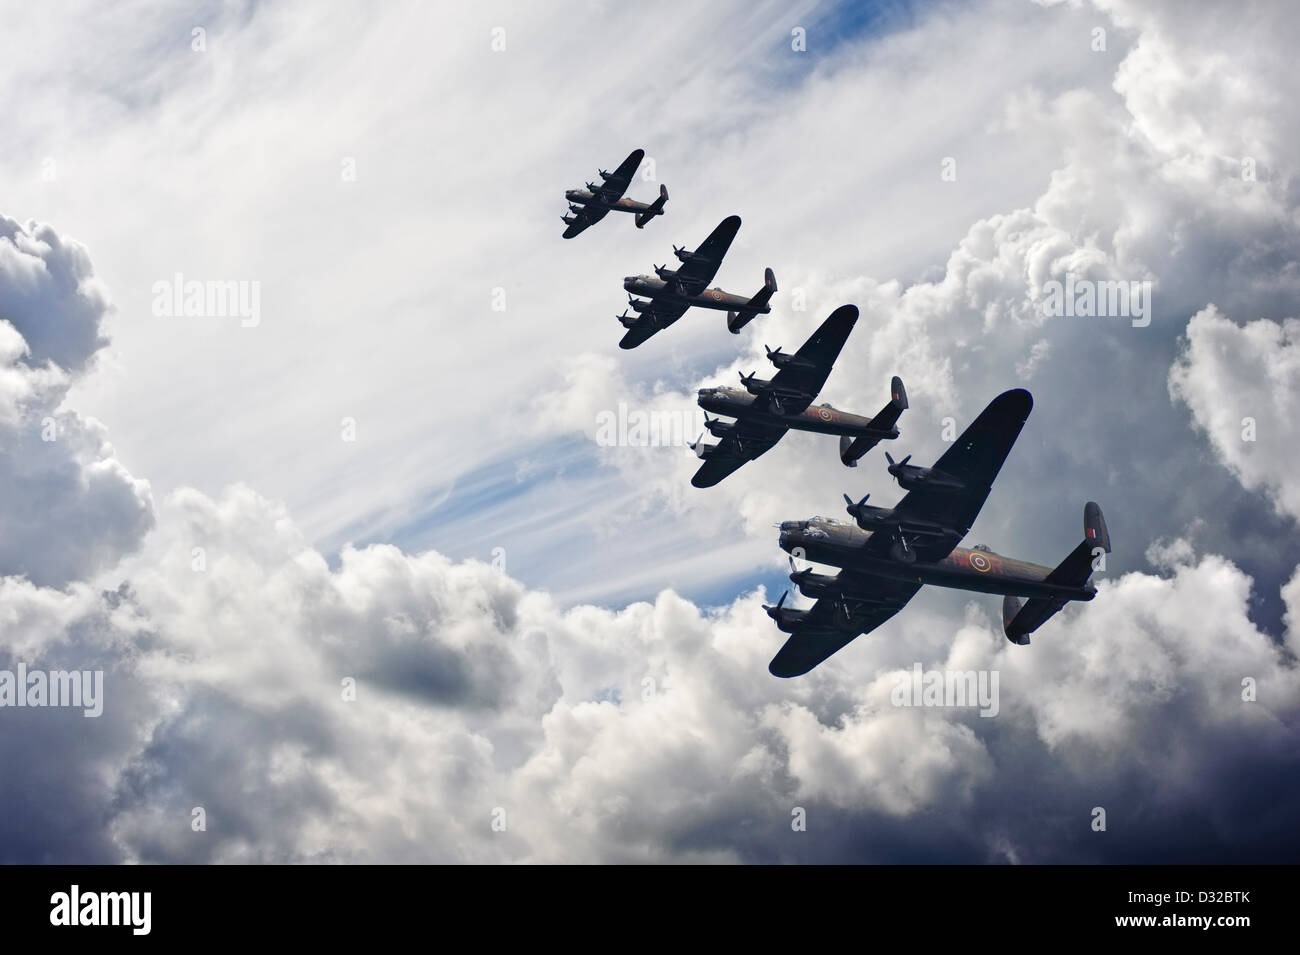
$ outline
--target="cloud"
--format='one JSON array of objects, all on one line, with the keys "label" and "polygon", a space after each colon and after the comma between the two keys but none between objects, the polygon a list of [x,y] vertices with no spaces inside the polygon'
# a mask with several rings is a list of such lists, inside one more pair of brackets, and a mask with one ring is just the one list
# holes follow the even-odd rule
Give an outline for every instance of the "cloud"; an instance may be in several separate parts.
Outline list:
[{"label": "cloud", "polygon": [[[394,16],[299,22],[287,14],[214,22],[208,58],[118,27],[143,66],[92,91],[41,67],[105,24],[83,17],[65,34],[33,33],[18,143],[73,142],[98,162],[60,161],[60,179],[23,192],[24,207],[55,205],[93,234],[121,293],[113,352],[132,373],[122,383],[91,375],[109,307],[80,247],[34,224],[0,239],[0,289],[16,307],[0,326],[0,476],[10,475],[0,519],[0,652],[9,664],[103,667],[105,715],[7,709],[22,731],[5,736],[0,831],[10,862],[565,861],[1282,861],[1296,858],[1299,571],[1257,488],[1294,513],[1278,452],[1288,431],[1297,237],[1289,82],[1294,17],[1106,3],[1112,50],[1089,52],[1092,9],[939,8],[903,30],[848,43],[806,66],[785,56],[790,15],[774,6],[748,15],[756,27],[726,49],[665,41],[618,49],[587,41],[630,29],[616,10],[583,19],[579,37],[527,11],[506,18],[511,54],[494,59],[485,41],[498,10],[416,25]],[[1118,545],[1096,601],[1066,608],[1024,649],[1001,636],[994,599],[925,591],[891,623],[796,682],[771,679],[765,666],[783,639],[760,608],[769,594],[747,580],[705,606],[682,593],[780,565],[767,522],[837,505],[842,489],[892,493],[878,468],[840,469],[831,440],[797,434],[705,496],[685,483],[696,462],[678,448],[574,448],[617,403],[690,414],[696,385],[764,366],[761,343],[798,345],[816,320],[846,300],[864,313],[824,397],[858,412],[883,405],[891,373],[907,379],[906,451],[938,456],[944,417],[967,421],[992,394],[1032,376],[1039,401],[975,535],[1032,557],[1077,541],[1077,502],[1102,497]],[[592,319],[618,307],[589,276],[618,276],[645,254],[646,234],[604,223],[600,240],[555,247],[552,199],[580,156],[616,155],[630,139],[653,142],[674,197],[665,244],[703,232],[733,207],[747,220],[722,280],[738,285],[778,254],[784,299],[742,339],[685,319],[643,354],[619,355]],[[257,329],[149,321],[148,289],[176,269],[206,278],[265,277],[267,320]],[[1036,304],[1050,280],[1153,280],[1153,324],[1047,317]],[[914,666],[999,673],[998,716],[960,708],[895,708],[890,691]],[[502,569],[421,546],[357,545],[421,521],[453,538],[538,555]],[[1263,457],[1226,444],[1220,380],[1261,408]],[[167,492],[158,508],[77,404],[104,409]],[[675,21],[696,37],[729,34],[729,12],[710,7]],[[692,78],[652,104],[643,100],[647,68]],[[1241,482],[1205,455],[1182,405]],[[430,35],[449,36],[445,57],[410,56]],[[341,156],[359,158],[354,190],[334,181]],[[205,182],[201,215],[173,214]],[[358,441],[339,441],[341,416],[358,419]],[[937,178],[942,157],[957,158],[957,182]],[[1259,618],[1259,599],[1279,605],[1275,628]],[[1262,320],[1239,328],[1206,306]],[[507,289],[506,313],[488,308],[495,287]],[[433,98],[452,81],[474,96]],[[575,70],[572,43],[597,52]],[[564,580],[567,600],[538,580]]]},{"label": "cloud", "polygon": [[122,555],[135,549],[153,523],[149,483],[133,477],[116,457],[103,425],[64,406],[66,394],[105,342],[99,331],[110,304],[93,275],[87,254],[75,241],[62,239],[51,227],[34,223],[24,226],[0,217],[0,573],[27,575],[33,582],[58,586],[115,564]]},{"label": "cloud", "polygon": [[[978,599],[954,635],[938,633],[921,597],[900,634],[857,640],[805,682],[774,681],[764,666],[782,639],[761,612],[761,591],[708,613],[670,592],[615,612],[582,605],[566,611],[486,565],[374,546],[352,552],[332,571],[276,505],[236,487],[214,500],[188,491],[166,501],[146,551],[127,562],[124,587],[101,597],[80,586],[64,593],[6,581],[6,653],[31,665],[75,658],[108,668],[105,717],[82,722],[79,747],[96,770],[66,786],[58,808],[108,820],[109,844],[48,841],[47,861],[561,861],[812,860],[838,857],[825,833],[889,833],[868,856],[898,862],[927,847],[917,830],[938,813],[956,837],[946,857],[979,861],[1013,853],[1021,861],[1278,859],[1297,848],[1284,810],[1253,814],[1256,787],[1267,787],[1280,807],[1300,788],[1294,760],[1300,676],[1291,657],[1247,619],[1250,579],[1217,555],[1201,555],[1164,578],[1135,572],[1105,583],[1094,603],[1064,612],[1026,648],[1010,646]],[[4,836],[25,832],[11,858],[34,851],[34,834],[54,825],[44,807],[24,807],[21,788],[64,765],[68,751],[43,744],[68,721],[29,710],[30,736],[8,743],[23,773],[6,777]],[[975,709],[894,707],[890,692],[916,661],[928,668],[999,672],[999,714],[982,719]],[[1208,826],[1190,846],[1168,821],[1189,817]],[[1091,833],[1089,813],[1096,804],[1108,809],[1109,832]],[[790,828],[796,806],[807,813],[808,838]],[[192,544],[206,546],[206,568],[194,570]],[[207,830],[190,830],[193,808],[204,808]],[[1300,584],[1293,579],[1285,595],[1294,618]],[[355,700],[344,699],[343,678],[355,677]],[[1257,700],[1243,701],[1245,678],[1254,681]]]},{"label": "cloud", "polygon": [[1281,322],[1259,319],[1240,326],[1224,316],[1213,306],[1208,306],[1188,322],[1185,347],[1169,374],[1170,396],[1188,406],[1196,426],[1206,435],[1219,458],[1249,490],[1264,490],[1281,513],[1300,520],[1300,480],[1296,476],[1294,450],[1300,443],[1300,320],[1290,319]]}]

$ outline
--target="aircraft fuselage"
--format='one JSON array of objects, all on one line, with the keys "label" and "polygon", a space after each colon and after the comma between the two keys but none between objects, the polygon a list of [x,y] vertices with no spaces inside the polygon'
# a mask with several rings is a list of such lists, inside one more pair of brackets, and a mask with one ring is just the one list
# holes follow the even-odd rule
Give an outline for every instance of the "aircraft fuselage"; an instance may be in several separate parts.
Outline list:
[{"label": "aircraft fuselage", "polygon": [[698,393],[698,404],[704,411],[731,417],[745,416],[748,421],[771,424],[799,430],[825,434],[858,436],[878,433],[884,438],[897,438],[900,432],[896,428],[887,430],[874,429],[870,426],[873,419],[835,409],[828,404],[810,405],[800,413],[785,415],[753,408],[758,397],[744,389],[723,386],[701,389]]},{"label": "aircraft fuselage", "polygon": [[809,561],[868,573],[892,579],[985,593],[1026,597],[1052,597],[1064,600],[1091,600],[1097,592],[1092,584],[1078,587],[1046,581],[1053,568],[1003,556],[981,548],[955,547],[947,557],[935,562],[903,561],[893,557],[867,554],[865,548],[872,535],[886,531],[864,531],[853,524],[822,518],[815,518],[805,521],[788,521],[781,524],[780,547],[793,555]]},{"label": "aircraft fuselage", "polygon": [[764,304],[756,309],[750,306],[750,297],[726,292],[717,287],[705,290],[699,294],[682,296],[674,293],[670,282],[650,275],[626,276],[623,285],[628,293],[667,302],[672,301],[684,302],[691,306],[725,311],[734,310],[752,311],[757,314],[766,314],[770,312],[770,305]]},{"label": "aircraft fuselage", "polygon": [[648,211],[651,204],[637,201],[627,198],[621,198],[613,202],[608,202],[603,198],[586,189],[573,189],[566,191],[565,196],[568,201],[584,205],[594,205],[598,208],[613,211],[636,213]]}]

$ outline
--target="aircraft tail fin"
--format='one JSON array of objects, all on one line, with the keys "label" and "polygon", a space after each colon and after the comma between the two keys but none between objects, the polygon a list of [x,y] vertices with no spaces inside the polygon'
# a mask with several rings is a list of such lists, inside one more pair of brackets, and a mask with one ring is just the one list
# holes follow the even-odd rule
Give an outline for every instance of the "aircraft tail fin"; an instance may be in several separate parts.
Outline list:
[{"label": "aircraft tail fin", "polygon": [[635,224],[637,228],[643,228],[653,218],[663,214],[664,207],[669,197],[668,191],[665,185],[661,184],[659,197],[646,209],[635,216]]},{"label": "aircraft tail fin", "polygon": [[854,437],[846,435],[840,438],[840,458],[847,467],[856,467],[858,460],[874,447],[879,441],[886,437],[897,437],[899,432],[895,426],[903,410],[908,408],[908,399],[901,378],[894,376],[891,381],[891,401],[870,421],[874,433]]},{"label": "aircraft tail fin", "polygon": [[[1085,507],[1084,525],[1085,531],[1084,540],[1047,576],[1046,581],[1072,588],[1084,587],[1093,572],[1097,558],[1111,550],[1109,534],[1101,509],[1095,502],[1088,502]],[[1019,645],[1029,645],[1029,635],[1065,605],[1069,598],[1035,597],[1021,604],[1019,598],[1007,594],[1003,603],[1004,631],[1008,639]]]}]

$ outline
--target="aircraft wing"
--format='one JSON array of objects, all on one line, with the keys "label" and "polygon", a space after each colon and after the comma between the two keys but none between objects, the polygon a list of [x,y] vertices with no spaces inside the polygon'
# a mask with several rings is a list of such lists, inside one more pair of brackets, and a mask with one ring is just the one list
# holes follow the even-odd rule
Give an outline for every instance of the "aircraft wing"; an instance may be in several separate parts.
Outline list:
[{"label": "aircraft wing", "polygon": [[684,314],[689,306],[685,303],[672,303],[653,300],[653,307],[639,314],[640,321],[629,328],[619,343],[621,349],[633,349],[660,331],[672,325]]},{"label": "aircraft wing", "polygon": [[[755,403],[764,402],[764,411],[774,410],[768,406],[774,397],[780,399],[783,414],[791,415],[802,413],[818,395],[856,322],[859,312],[855,305],[844,305],[834,311],[795,353],[795,361],[777,371],[767,390]],[[791,395],[806,395],[806,398],[792,398]]]},{"label": "aircraft wing", "polygon": [[714,486],[747,462],[760,456],[773,447],[789,429],[784,427],[763,427],[739,419],[734,429],[720,440],[716,450],[706,458],[692,479],[693,486],[704,488]]},{"label": "aircraft wing", "polygon": [[644,150],[638,148],[631,153],[610,176],[603,184],[603,191],[608,202],[617,202],[626,191],[644,156]]},{"label": "aircraft wing", "polygon": [[691,258],[677,270],[675,278],[687,295],[696,295],[703,291],[714,278],[728,250],[738,231],[741,221],[740,217],[733,215],[723,220],[695,251]]},{"label": "aircraft wing", "polygon": [[788,678],[805,674],[859,636],[877,629],[901,610],[920,588],[920,583],[901,581],[845,570],[837,576],[843,583],[843,596],[819,598],[770,663],[769,670],[774,676]]},{"label": "aircraft wing", "polygon": [[567,226],[561,237],[568,239],[576,236],[605,217],[609,210],[605,207],[592,202],[583,207],[581,211],[573,214],[575,221]]},{"label": "aircraft wing", "polygon": [[[937,523],[954,529],[960,535],[956,541],[946,538],[925,538],[913,544],[918,560],[927,561],[942,560],[970,529],[990,492],[992,484],[1022,429],[1032,408],[1032,397],[1024,389],[1014,389],[997,396],[936,462],[935,468],[963,482],[962,489],[927,488],[910,490],[894,509],[895,517]],[[874,555],[886,553],[891,543],[886,534],[875,534],[867,544],[868,552]]]}]

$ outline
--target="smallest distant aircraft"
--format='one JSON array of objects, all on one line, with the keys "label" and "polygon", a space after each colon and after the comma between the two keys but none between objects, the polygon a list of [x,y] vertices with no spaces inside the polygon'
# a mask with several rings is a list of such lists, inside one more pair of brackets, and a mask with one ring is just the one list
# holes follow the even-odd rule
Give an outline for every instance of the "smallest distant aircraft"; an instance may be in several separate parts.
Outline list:
[{"label": "smallest distant aircraft", "polygon": [[574,189],[566,191],[570,214],[561,217],[567,227],[562,238],[573,238],[602,219],[610,210],[635,214],[636,228],[643,228],[653,217],[662,215],[668,196],[667,188],[661,184],[659,198],[648,204],[622,197],[644,156],[644,150],[638,148],[633,151],[613,173],[597,170],[602,181],[600,185],[587,181],[585,189]]}]

